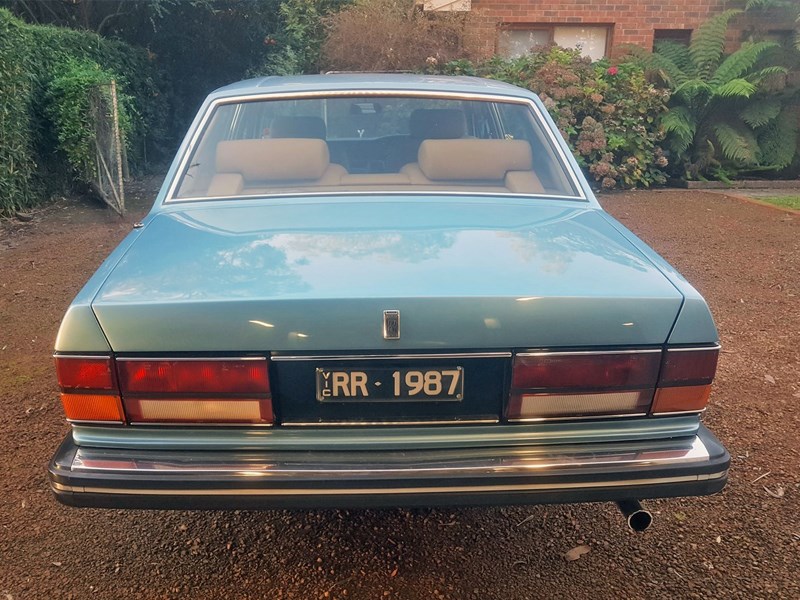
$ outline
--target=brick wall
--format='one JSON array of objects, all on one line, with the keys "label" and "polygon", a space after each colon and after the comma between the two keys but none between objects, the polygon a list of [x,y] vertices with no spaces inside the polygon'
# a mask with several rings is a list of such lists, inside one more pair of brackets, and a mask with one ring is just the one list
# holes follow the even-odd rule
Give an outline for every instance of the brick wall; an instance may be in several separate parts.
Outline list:
[{"label": "brick wall", "polygon": [[[608,53],[611,57],[620,52],[620,45],[633,44],[652,49],[654,29],[695,29],[711,16],[720,12],[731,5],[723,0],[472,0],[473,22],[479,54],[488,57],[497,51],[498,30],[505,25],[524,24],[575,24],[608,25],[610,29]],[[740,35],[734,29],[730,44],[737,45]],[[792,22],[782,23],[778,22],[774,28],[793,27]],[[746,19],[738,17],[736,23],[745,23]]]}]

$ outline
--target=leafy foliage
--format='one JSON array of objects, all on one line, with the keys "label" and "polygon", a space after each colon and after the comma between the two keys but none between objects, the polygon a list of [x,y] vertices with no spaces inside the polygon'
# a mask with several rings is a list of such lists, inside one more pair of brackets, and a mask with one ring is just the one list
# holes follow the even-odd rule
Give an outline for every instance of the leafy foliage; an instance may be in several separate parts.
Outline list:
[{"label": "leafy foliage", "polygon": [[467,24],[471,18],[470,13],[446,12],[429,15],[419,10],[413,0],[356,0],[353,4],[330,16],[326,21],[328,29],[326,39],[323,45],[323,64],[327,69],[359,71],[392,71],[433,69],[454,59],[470,58],[475,44],[470,43]]},{"label": "leafy foliage", "polygon": [[279,33],[266,39],[267,45],[275,47],[276,51],[267,54],[263,63],[249,70],[249,75],[286,75],[308,73],[319,71],[321,60],[321,51],[325,35],[325,19],[343,6],[349,4],[350,0],[282,0],[279,9],[279,16],[282,26]]},{"label": "leafy foliage", "polygon": [[774,128],[774,124],[783,111],[793,104],[791,91],[785,89],[785,67],[766,63],[777,44],[769,41],[746,42],[738,51],[725,55],[724,48],[728,22],[741,11],[729,10],[707,21],[695,33],[688,48],[669,42],[657,44],[655,53],[635,52],[637,59],[672,90],[669,112],[662,116],[660,122],[667,135],[666,143],[673,156],[674,174],[691,179],[713,177],[726,179],[741,171],[780,170],[791,164],[796,150],[796,127]]},{"label": "leafy foliage", "polygon": [[629,188],[664,183],[667,160],[659,146],[664,131],[658,126],[658,118],[664,111],[668,94],[648,83],[640,66],[631,63],[612,65],[607,61],[592,62],[577,51],[554,47],[547,51],[512,59],[495,58],[477,65],[461,60],[449,63],[441,70],[448,74],[479,75],[504,81],[530,89],[539,95],[565,138],[575,150],[575,157],[591,178],[602,188]]},{"label": "leafy foliage", "polygon": [[68,186],[74,174],[65,166],[64,155],[53,151],[60,145],[51,119],[55,113],[48,108],[51,96],[47,94],[53,80],[63,74],[65,65],[70,59],[94,63],[111,73],[125,73],[125,92],[130,95],[130,158],[135,166],[142,156],[145,145],[160,143],[167,114],[163,96],[159,90],[159,80],[148,54],[119,41],[107,40],[94,34],[49,26],[26,25],[4,10],[0,11],[0,104],[0,212],[11,212],[31,205],[47,190],[51,191]]},{"label": "leafy foliage", "polygon": [[[78,178],[86,182],[97,180],[96,164],[94,116],[91,111],[90,102],[90,94],[95,93],[103,96],[103,107],[111,108],[110,82],[114,80],[121,81],[119,76],[102,68],[96,63],[68,59],[60,70],[60,74],[49,83],[47,97],[47,114],[53,124],[58,140],[58,149],[63,152]],[[118,93],[118,105],[120,128],[125,139],[130,133],[132,125],[130,115],[131,97]],[[106,114],[106,118],[111,118],[111,114]]]},{"label": "leafy foliage", "polygon": [[4,212],[11,213],[25,208],[33,203],[36,190],[33,174],[36,166],[33,150],[33,137],[29,125],[29,117],[26,103],[20,100],[30,96],[32,86],[27,74],[27,58],[21,50],[26,40],[25,33],[20,23],[7,17],[7,13],[0,12],[0,87],[2,91],[0,95],[0,215]]}]

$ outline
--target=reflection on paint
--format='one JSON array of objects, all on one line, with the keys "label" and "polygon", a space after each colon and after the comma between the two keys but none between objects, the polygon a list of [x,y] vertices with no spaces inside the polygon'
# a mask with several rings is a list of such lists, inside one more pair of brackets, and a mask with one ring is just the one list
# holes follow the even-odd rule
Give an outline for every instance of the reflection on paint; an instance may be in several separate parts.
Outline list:
[{"label": "reflection on paint", "polygon": [[257,325],[259,325],[266,328],[274,328],[273,324],[258,320],[250,320],[247,322]]}]

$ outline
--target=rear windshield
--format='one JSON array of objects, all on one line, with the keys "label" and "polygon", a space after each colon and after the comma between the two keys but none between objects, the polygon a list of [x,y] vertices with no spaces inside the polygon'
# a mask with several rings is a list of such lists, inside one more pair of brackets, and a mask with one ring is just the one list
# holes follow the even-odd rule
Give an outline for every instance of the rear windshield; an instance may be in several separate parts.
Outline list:
[{"label": "rear windshield", "polygon": [[579,197],[574,181],[541,122],[529,103],[418,97],[347,97],[247,101],[221,104],[214,109],[185,164],[174,198],[181,199],[260,196],[274,194],[321,192],[439,192],[515,194],[568,197]]}]

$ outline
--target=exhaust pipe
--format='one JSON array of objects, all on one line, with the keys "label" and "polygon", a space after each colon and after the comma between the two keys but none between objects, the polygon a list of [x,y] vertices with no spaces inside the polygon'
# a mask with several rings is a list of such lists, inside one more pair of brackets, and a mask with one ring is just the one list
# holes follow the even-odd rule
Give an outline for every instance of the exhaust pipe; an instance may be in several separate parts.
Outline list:
[{"label": "exhaust pipe", "polygon": [[617,506],[625,518],[629,528],[637,532],[642,532],[649,528],[653,520],[652,514],[647,510],[643,508],[638,500],[616,500]]}]

